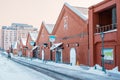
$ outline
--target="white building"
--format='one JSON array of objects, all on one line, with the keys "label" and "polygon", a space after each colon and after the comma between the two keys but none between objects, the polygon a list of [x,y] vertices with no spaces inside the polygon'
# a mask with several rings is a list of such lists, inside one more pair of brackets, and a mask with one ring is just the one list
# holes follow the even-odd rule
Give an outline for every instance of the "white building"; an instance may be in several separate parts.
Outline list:
[{"label": "white building", "polygon": [[6,50],[7,50],[11,47],[12,43],[16,41],[17,40],[16,37],[16,29],[12,27],[3,26],[2,29],[2,46],[3,44],[2,48]]},{"label": "white building", "polygon": [[16,32],[17,37],[17,41],[18,41],[22,38],[27,38],[28,32],[30,31],[34,31],[38,29],[34,28],[33,27],[32,25],[24,24],[16,23],[12,23],[12,25],[11,26],[17,29],[16,30],[17,34]]},{"label": "white building", "polygon": [[2,30],[0,26],[0,50],[2,47]]}]

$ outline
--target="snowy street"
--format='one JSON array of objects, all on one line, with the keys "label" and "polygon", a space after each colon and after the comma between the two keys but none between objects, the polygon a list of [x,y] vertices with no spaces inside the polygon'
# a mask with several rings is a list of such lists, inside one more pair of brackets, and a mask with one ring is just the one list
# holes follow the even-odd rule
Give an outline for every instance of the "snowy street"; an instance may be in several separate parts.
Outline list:
[{"label": "snowy street", "polygon": [[0,55],[0,80],[9,80],[7,79],[12,80],[54,80],[54,79],[41,73],[26,67],[16,63]]},{"label": "snowy street", "polygon": [[0,80],[120,80],[120,9],[120,0],[0,0],[0,58]]},{"label": "snowy street", "polygon": [[[46,70],[51,70],[57,72],[61,73],[60,74],[67,75],[71,77],[74,77],[78,79],[73,79],[71,80],[79,80],[79,79],[86,80],[119,80],[120,72],[117,71],[117,68],[116,68],[112,70],[107,70],[107,71],[106,75],[105,73],[101,71],[101,66],[97,65],[96,64],[97,69],[95,71],[94,67],[83,67],[82,69],[82,66],[72,66],[68,64],[57,63],[49,61],[47,62],[43,62],[42,60],[38,59],[32,59],[32,60],[28,58],[16,56],[12,56],[12,58],[13,59],[11,60],[10,60],[5,57],[6,56],[0,55],[0,80],[9,80],[7,79],[12,80],[57,80],[55,79],[50,77],[50,74],[48,77],[47,74],[49,74],[49,73],[45,74],[38,72],[38,70],[36,71],[25,66],[21,66],[23,65],[17,63],[13,61],[11,61],[14,60],[14,59],[18,60],[23,63],[25,62],[31,64],[31,66],[34,65],[42,67],[48,69]],[[57,75],[53,73],[53,74],[50,73],[52,75],[56,76],[56,78],[61,77],[60,75],[57,76]],[[61,80],[70,80],[70,79],[66,79],[62,77],[64,79],[58,79]]]}]

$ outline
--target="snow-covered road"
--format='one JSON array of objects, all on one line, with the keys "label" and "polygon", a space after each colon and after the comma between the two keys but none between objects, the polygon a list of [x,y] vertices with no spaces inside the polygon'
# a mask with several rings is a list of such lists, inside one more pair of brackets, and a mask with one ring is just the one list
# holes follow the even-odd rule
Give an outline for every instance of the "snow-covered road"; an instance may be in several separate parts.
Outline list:
[{"label": "snow-covered road", "polygon": [[0,80],[56,80],[48,76],[36,71],[21,65],[14,62],[0,55]]}]

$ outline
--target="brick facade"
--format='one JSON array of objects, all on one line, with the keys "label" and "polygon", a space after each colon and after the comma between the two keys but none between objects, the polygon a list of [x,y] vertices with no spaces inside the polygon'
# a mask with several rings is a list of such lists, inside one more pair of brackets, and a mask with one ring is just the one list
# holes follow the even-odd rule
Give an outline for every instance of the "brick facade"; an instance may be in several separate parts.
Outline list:
[{"label": "brick facade", "polygon": [[[110,51],[110,50],[112,51],[111,56],[111,57],[106,55],[106,52],[104,52],[104,60],[105,68],[110,69],[114,68],[115,66],[119,66],[119,70],[120,68],[119,58],[120,59],[119,53],[120,47],[119,48],[120,44],[119,43],[120,39],[119,32],[120,28],[119,30],[120,18],[120,13],[119,15],[120,11],[117,9],[120,9],[120,1],[118,0],[106,0],[102,2],[89,8],[89,43],[90,59],[90,65],[92,66],[96,64],[102,65],[102,60],[101,62],[102,58],[101,56],[102,52],[102,42],[101,35],[100,35],[102,31],[104,34],[104,40],[103,38],[104,44],[104,51],[105,49]],[[111,58],[108,58],[109,57]]]},{"label": "brick facade", "polygon": [[27,37],[26,46],[27,47],[26,50],[26,56],[30,57],[31,59],[33,56],[33,54],[38,54],[36,53],[37,52],[33,53],[33,48],[35,47],[36,43],[35,44],[38,34],[38,32],[36,31],[32,31],[34,32],[29,32]]},{"label": "brick facade", "polygon": [[[51,46],[49,39],[49,35],[51,35],[51,32],[49,33],[48,29],[51,29],[52,30],[51,28],[53,28],[53,25],[51,24],[45,24],[45,22],[42,22],[38,35],[36,42],[36,45],[38,45],[38,51],[39,49],[38,55],[39,53],[39,58],[43,60],[52,60],[52,56],[51,58],[52,54],[50,50],[50,46]],[[48,28],[47,30],[47,26]]]},{"label": "brick facade", "polygon": [[[59,47],[55,49],[54,54],[54,55],[57,60],[57,56],[55,56],[59,53],[57,52],[61,52],[61,57],[62,57],[60,62],[73,64],[78,65],[82,64],[87,65],[89,64],[88,57],[88,28],[87,19],[85,20],[75,13],[73,9],[75,9],[76,11],[76,9],[68,4],[65,4],[62,9],[58,19],[56,23],[55,27],[53,31],[53,34],[56,35],[56,41],[53,43],[61,43],[59,42],[64,43],[61,46],[60,50]],[[77,59],[75,59],[74,63],[72,63],[71,59],[70,55],[72,55],[71,53],[71,49],[73,49],[74,52],[75,50],[75,55],[73,55]]]}]

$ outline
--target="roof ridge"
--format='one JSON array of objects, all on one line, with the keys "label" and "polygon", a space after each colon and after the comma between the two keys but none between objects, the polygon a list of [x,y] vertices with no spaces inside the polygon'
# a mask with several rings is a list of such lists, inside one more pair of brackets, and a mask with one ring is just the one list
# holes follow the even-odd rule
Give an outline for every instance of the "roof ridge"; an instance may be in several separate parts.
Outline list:
[{"label": "roof ridge", "polygon": [[[44,21],[43,24],[44,24],[46,29],[49,34],[53,34],[52,33],[54,27],[54,24],[46,24]],[[53,26],[48,26],[51,25]],[[48,30],[48,28],[49,28],[49,29]],[[50,30],[50,28],[51,28],[51,29]]]},{"label": "roof ridge", "polygon": [[89,17],[84,15],[86,14],[84,14],[80,11],[74,7],[70,5],[67,3],[64,4],[75,13],[84,20],[87,20],[88,18]]}]

